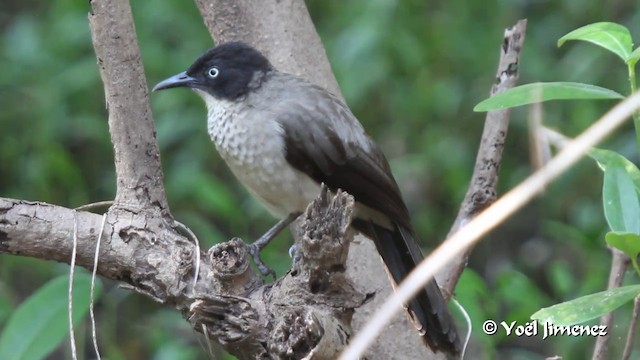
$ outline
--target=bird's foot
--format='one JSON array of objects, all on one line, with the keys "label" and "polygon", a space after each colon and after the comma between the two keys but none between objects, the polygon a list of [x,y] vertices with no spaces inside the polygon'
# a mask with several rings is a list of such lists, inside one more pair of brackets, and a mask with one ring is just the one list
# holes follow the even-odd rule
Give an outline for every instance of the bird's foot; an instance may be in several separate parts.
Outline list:
[{"label": "bird's foot", "polygon": [[252,244],[247,246],[248,251],[251,255],[258,269],[263,276],[271,275],[275,281],[276,278],[276,273],[264,264],[260,258],[260,251],[269,244],[270,241],[281,231],[295,220],[300,214],[298,213],[291,213],[286,218],[282,219]]},{"label": "bird's foot", "polygon": [[247,250],[252,257],[254,262],[260,273],[264,276],[272,276],[274,281],[276,278],[276,272],[264,264],[260,257],[260,252],[264,246],[258,242],[256,242],[252,244],[247,244]]}]

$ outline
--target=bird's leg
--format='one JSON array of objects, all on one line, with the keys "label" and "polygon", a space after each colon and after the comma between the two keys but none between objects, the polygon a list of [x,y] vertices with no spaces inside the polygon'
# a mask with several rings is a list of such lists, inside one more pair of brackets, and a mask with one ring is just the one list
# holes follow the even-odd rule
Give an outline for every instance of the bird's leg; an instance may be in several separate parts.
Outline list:
[{"label": "bird's leg", "polygon": [[254,242],[250,245],[248,245],[248,250],[252,257],[258,269],[263,276],[272,275],[275,280],[276,275],[274,271],[265,265],[260,258],[260,251],[268,245],[273,238],[279,234],[282,230],[293,222],[301,213],[291,213],[285,218],[281,220]]}]

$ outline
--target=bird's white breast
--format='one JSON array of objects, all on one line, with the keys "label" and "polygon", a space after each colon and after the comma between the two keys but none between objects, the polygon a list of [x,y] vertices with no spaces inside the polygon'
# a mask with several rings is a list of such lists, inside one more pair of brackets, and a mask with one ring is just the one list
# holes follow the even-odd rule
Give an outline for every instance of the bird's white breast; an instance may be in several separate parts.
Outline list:
[{"label": "bird's white breast", "polygon": [[305,174],[291,167],[285,158],[285,152],[282,127],[271,115],[267,109],[257,109],[250,103],[221,100],[201,91],[197,91],[205,101],[208,111],[208,131],[218,151],[236,177],[276,216],[282,218],[293,212],[302,212],[306,207],[319,193],[319,185]]}]

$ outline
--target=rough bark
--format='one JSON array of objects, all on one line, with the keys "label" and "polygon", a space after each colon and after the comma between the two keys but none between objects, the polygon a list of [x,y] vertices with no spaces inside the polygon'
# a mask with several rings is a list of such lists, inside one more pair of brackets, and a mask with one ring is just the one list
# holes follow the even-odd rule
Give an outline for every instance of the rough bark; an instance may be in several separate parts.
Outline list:
[{"label": "rough bark", "polygon": [[[161,219],[132,213],[126,214],[119,211],[112,211],[108,213],[99,255],[98,272],[102,277],[122,281],[160,302],[176,306],[180,309],[189,308],[185,298],[188,284],[193,277],[194,246],[164,224]],[[0,252],[68,263],[71,258],[74,221],[78,227],[77,265],[92,270],[95,245],[101,223],[101,215],[80,211],[43,203],[0,198]]]},{"label": "rough bark", "polygon": [[163,185],[163,177],[154,124],[148,99],[148,90],[130,7],[127,1],[91,1],[92,12],[89,16],[89,22],[98,65],[104,86],[106,103],[109,115],[109,130],[114,148],[117,188],[115,206],[129,207],[138,206],[143,209],[156,208],[164,212],[168,207]]},{"label": "rough bark", "polygon": [[[194,247],[168,227],[157,227],[153,218],[133,217],[119,217],[110,212],[104,230],[97,273],[106,278],[123,281],[133,289],[161,303],[181,311],[196,330],[220,343],[224,349],[241,359],[261,358],[334,359],[345,345],[351,333],[350,322],[354,309],[366,302],[367,297],[356,289],[345,275],[346,261],[353,236],[350,225],[354,198],[341,191],[334,196],[324,189],[317,200],[308,207],[301,223],[302,237],[297,241],[300,257],[286,275],[272,284],[265,284],[250,268],[245,243],[238,239],[215,245],[202,259],[199,281],[193,289]],[[77,265],[92,269],[94,251],[102,216],[42,203],[0,198],[0,252],[69,263],[71,257],[74,222],[77,222]]]},{"label": "rough bark", "polygon": [[358,292],[345,275],[346,261],[350,243],[353,237],[350,226],[354,198],[340,191],[334,196],[324,187],[319,198],[308,207],[301,221],[302,237],[297,241],[299,257],[287,274],[272,284],[263,285],[249,266],[245,244],[238,240],[214,246],[209,252],[210,263],[216,268],[212,275],[219,281],[220,288],[213,292],[197,295],[189,311],[189,319],[195,328],[201,330],[217,340],[226,350],[242,359],[264,358],[303,359],[335,359],[346,344],[351,332],[350,322],[354,310],[366,300],[365,296]]}]

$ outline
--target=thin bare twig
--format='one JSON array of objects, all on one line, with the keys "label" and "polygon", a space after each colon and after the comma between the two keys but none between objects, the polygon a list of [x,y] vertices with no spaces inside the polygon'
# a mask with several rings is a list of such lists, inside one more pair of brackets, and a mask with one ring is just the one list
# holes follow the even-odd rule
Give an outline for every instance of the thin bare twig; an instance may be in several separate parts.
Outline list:
[{"label": "thin bare twig", "polygon": [[[629,263],[629,259],[628,256],[618,249],[610,248],[612,253],[612,261],[608,284],[607,289],[612,289],[620,287],[624,278],[625,273]],[[601,325],[608,329],[608,335],[604,336],[600,336],[596,338],[592,360],[599,360],[608,359],[607,354],[610,337],[609,335],[611,331],[613,322],[613,312],[609,312],[601,317],[600,324]]]},{"label": "thin bare twig", "polygon": [[87,211],[100,207],[108,207],[112,205],[113,205],[113,200],[106,200],[108,201],[103,201],[86,204],[76,207],[75,210],[82,211]]},{"label": "thin bare twig", "polygon": [[73,229],[73,244],[70,262],[69,276],[68,295],[68,311],[69,331],[71,354],[73,359],[76,360],[77,358],[77,353],[75,341],[75,337],[73,321],[73,288],[75,269],[76,257],[78,242],[78,223],[77,214],[75,210],[73,210],[73,222],[74,220]]},{"label": "thin bare twig", "polygon": [[626,342],[622,358],[623,360],[627,360],[630,358],[633,348],[634,341],[637,328],[638,319],[640,314],[640,296],[637,296],[634,301],[634,305],[632,317],[629,325],[629,329],[627,335]]},{"label": "thin bare twig", "polygon": [[[473,173],[468,190],[447,238],[457,231],[478,213],[496,200],[500,165],[509,125],[510,109],[489,111],[487,114]],[[496,82],[492,87],[490,92],[491,96],[513,87],[517,84],[521,51],[524,43],[527,21],[523,19],[518,21],[514,26],[505,30],[504,37],[500,50],[500,57],[496,77]],[[471,249],[452,260],[437,276],[440,287],[444,289],[444,295],[448,297],[452,294],[460,276],[466,265],[468,254]]]},{"label": "thin bare twig", "polygon": [[93,344],[97,360],[101,360],[101,358],[97,341],[97,334],[95,317],[94,310],[94,303],[95,283],[98,265],[100,248],[106,222],[107,215],[103,214],[100,228],[96,244],[96,248],[95,252],[93,268],[91,280],[90,293],[90,303],[89,310],[91,322],[92,336]]}]

